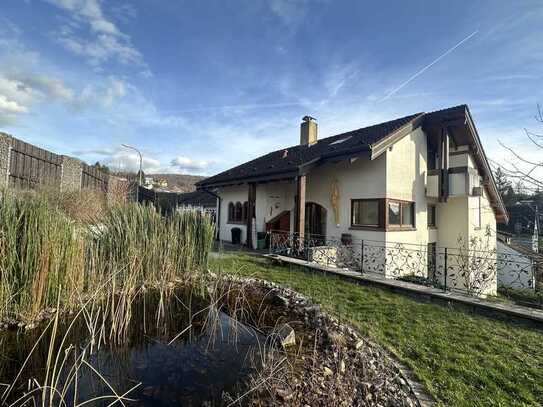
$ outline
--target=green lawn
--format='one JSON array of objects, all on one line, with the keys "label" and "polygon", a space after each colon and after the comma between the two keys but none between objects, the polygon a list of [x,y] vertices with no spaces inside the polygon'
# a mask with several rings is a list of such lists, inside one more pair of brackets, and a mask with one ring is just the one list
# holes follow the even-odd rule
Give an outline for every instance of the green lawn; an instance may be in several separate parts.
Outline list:
[{"label": "green lawn", "polygon": [[417,301],[406,296],[377,288],[357,285],[333,276],[328,276],[294,267],[273,265],[264,259],[242,254],[221,254],[220,259],[214,258],[211,262],[212,270],[262,278],[288,286],[310,297],[329,311],[347,320],[375,341],[386,347],[414,371],[420,381],[443,405],[452,406],[479,405],[505,406],[522,405],[543,405],[543,331],[534,330],[523,325],[489,318],[451,308]]}]

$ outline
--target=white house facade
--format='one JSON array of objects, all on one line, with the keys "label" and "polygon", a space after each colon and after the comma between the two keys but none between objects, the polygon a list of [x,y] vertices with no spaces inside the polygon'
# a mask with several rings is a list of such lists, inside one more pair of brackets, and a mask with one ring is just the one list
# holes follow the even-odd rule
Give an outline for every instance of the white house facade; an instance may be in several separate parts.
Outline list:
[{"label": "white house facade", "polygon": [[[328,263],[336,257],[339,266],[341,255],[331,242],[342,242],[351,247],[353,256],[359,256],[359,268],[393,277],[410,274],[427,277],[460,262],[471,262],[462,254],[485,252],[483,261],[495,270],[496,222],[507,221],[507,214],[498,192],[468,107],[463,105],[431,113],[421,113],[319,140],[316,120],[306,116],[301,124],[300,144],[271,153],[204,180],[197,184],[198,189],[211,190],[219,196],[219,239],[231,242],[233,227],[241,231],[241,242],[255,248],[257,232],[279,233],[291,240],[294,235],[297,242],[314,239],[313,255],[316,262],[323,254]],[[474,273],[466,272],[453,283],[465,288],[471,286]],[[495,274],[479,289],[488,294],[497,291]],[[409,259],[398,262],[398,250]],[[448,264],[440,253],[446,247]],[[469,270],[470,264],[463,264],[460,269]]]}]

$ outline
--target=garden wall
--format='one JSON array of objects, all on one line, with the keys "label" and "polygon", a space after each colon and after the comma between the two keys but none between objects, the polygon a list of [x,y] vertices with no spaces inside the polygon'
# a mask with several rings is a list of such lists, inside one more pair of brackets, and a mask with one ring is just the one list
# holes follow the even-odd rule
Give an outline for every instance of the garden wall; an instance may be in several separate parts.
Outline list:
[{"label": "garden wall", "polygon": [[6,187],[24,189],[33,189],[39,186],[46,186],[64,191],[79,190],[87,188],[108,191],[109,174],[90,166],[75,158],[56,154],[25,142],[0,131],[0,188]]}]

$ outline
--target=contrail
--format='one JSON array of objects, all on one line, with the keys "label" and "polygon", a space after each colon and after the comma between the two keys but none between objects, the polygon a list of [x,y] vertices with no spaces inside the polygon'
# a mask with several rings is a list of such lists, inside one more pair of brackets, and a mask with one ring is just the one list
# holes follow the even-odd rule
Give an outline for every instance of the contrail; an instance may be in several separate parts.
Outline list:
[{"label": "contrail", "polygon": [[438,62],[457,48],[477,34],[479,30],[476,30],[451,48],[445,52],[429,64],[420,70],[396,88],[389,93],[382,99],[380,101],[386,100],[396,93],[412,81]]}]

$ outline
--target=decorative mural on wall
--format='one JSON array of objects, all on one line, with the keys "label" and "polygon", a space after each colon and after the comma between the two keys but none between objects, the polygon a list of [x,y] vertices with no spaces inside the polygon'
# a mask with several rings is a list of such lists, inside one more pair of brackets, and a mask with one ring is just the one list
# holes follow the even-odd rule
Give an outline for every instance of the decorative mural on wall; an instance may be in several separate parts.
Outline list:
[{"label": "decorative mural on wall", "polygon": [[268,213],[269,218],[273,217],[272,215],[279,212],[281,208],[281,196],[271,195],[268,197],[269,211],[269,215]]}]

